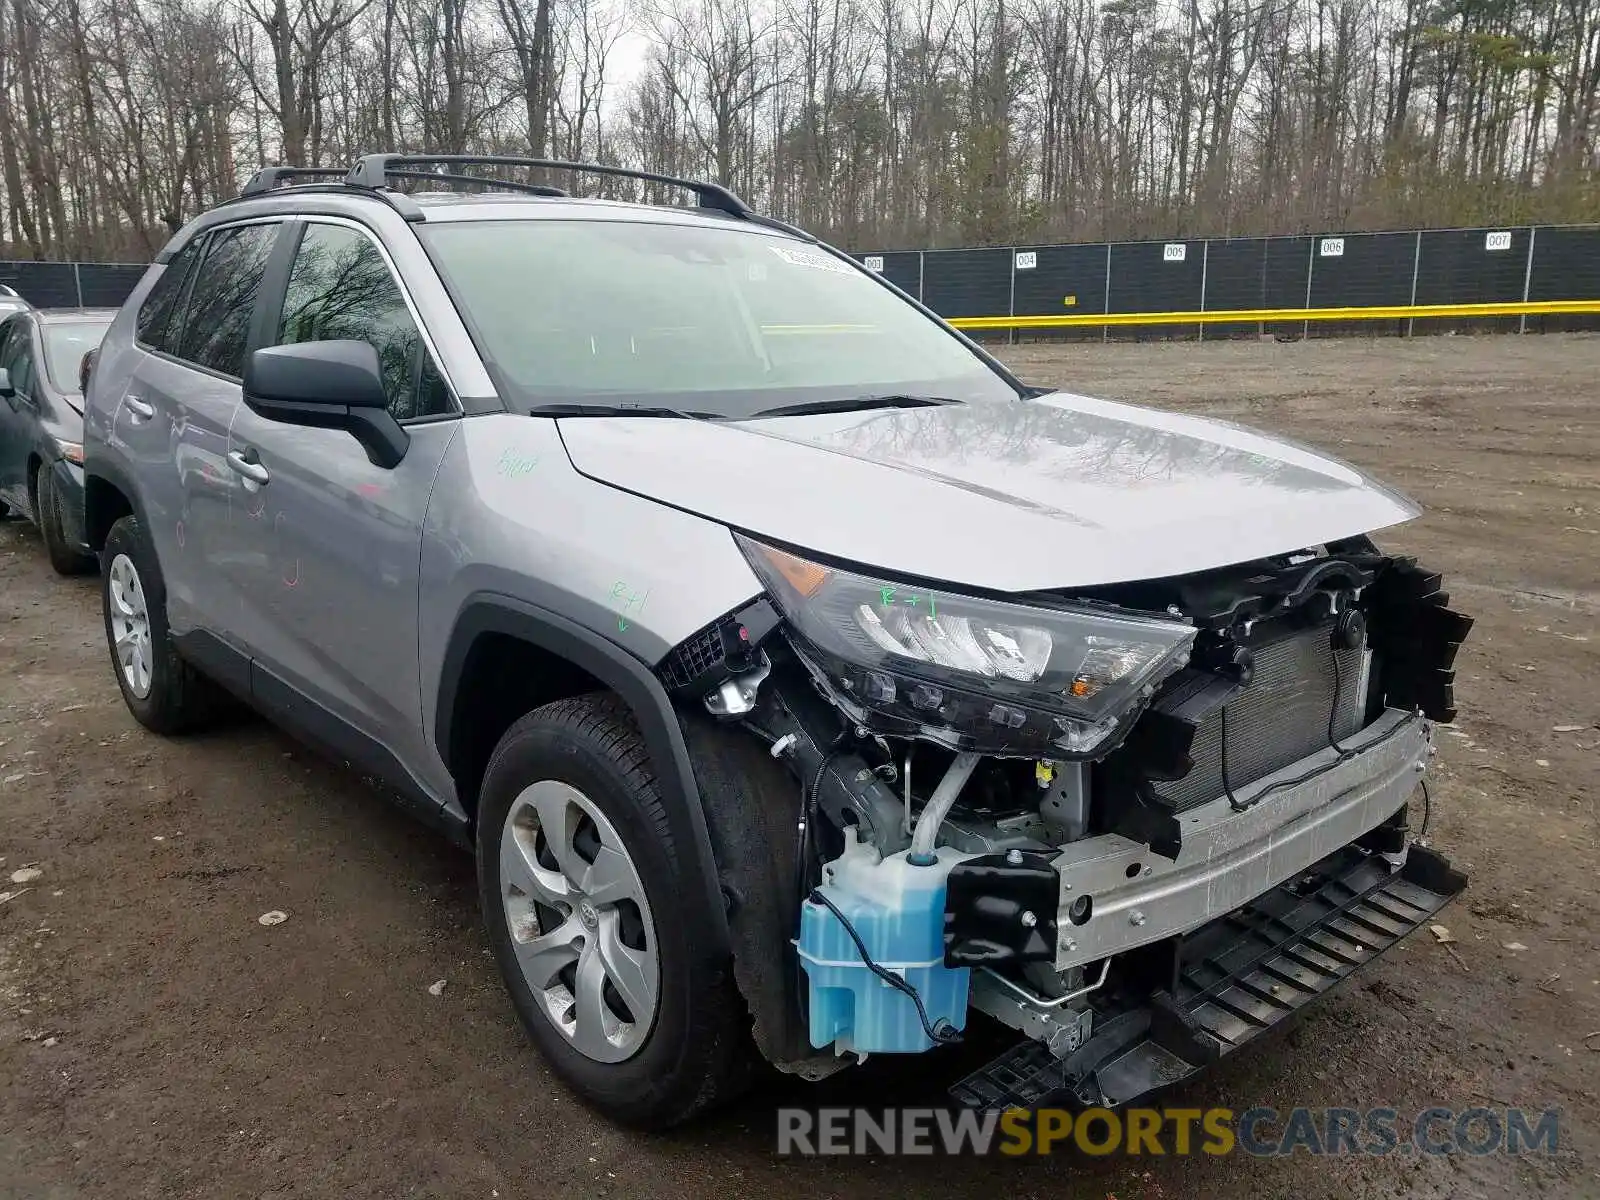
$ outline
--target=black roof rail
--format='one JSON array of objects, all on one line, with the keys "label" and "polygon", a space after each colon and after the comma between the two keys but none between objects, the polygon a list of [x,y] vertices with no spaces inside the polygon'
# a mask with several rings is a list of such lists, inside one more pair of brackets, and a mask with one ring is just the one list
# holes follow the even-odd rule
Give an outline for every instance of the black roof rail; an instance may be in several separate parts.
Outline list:
[{"label": "black roof rail", "polygon": [[344,176],[347,172],[338,168],[298,167],[277,165],[262,168],[253,175],[241,191],[241,197],[262,194],[283,185],[284,181],[298,178],[311,179],[330,179]]},{"label": "black roof rail", "polygon": [[757,213],[751,213],[746,219],[766,227],[786,233],[798,239],[813,243],[820,243],[819,237],[800,227],[777,218]]},{"label": "black roof rail", "polygon": [[629,178],[684,188],[695,195],[700,207],[720,211],[746,220],[756,215],[736,194],[721,185],[610,165],[505,156],[368,154],[360,157],[344,179],[347,184],[370,189],[385,188],[387,177],[408,166],[451,165],[511,166],[573,171]]},{"label": "black roof rail", "polygon": [[[475,184],[491,188],[501,188],[515,192],[548,197],[566,197],[569,193],[563,189],[552,185],[521,183],[473,175],[420,171],[390,170],[385,173],[390,178],[401,178],[413,180]],[[335,173],[347,177],[347,171],[341,170]]]},{"label": "black roof rail", "polygon": [[512,181],[487,176],[429,170],[407,170],[412,167],[463,165],[510,166],[563,170],[635,179],[683,188],[695,195],[699,206],[771,228],[810,242],[818,242],[816,236],[787,222],[755,212],[730,190],[718,184],[611,165],[493,155],[452,155],[366,154],[350,169],[275,165],[259,169],[230,203],[259,196],[288,185],[309,191],[337,192],[348,186],[379,194],[410,223],[425,220],[425,213],[407,194],[388,187],[388,179],[476,185],[536,196],[565,197],[570,193],[552,185]]},{"label": "black roof rail", "polygon": [[[298,193],[348,193],[345,179],[349,172],[343,168],[271,166],[259,169],[247,182],[239,195],[220,202],[218,207],[260,197],[287,186],[294,187]],[[420,206],[403,193],[386,190],[376,193],[408,222],[421,222],[426,218]],[[305,179],[305,183],[293,183],[297,179]]]}]

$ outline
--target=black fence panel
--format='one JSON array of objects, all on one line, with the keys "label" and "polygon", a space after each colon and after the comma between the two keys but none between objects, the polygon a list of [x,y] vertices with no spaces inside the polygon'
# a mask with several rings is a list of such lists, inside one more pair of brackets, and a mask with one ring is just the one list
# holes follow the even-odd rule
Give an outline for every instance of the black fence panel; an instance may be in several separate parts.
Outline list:
[{"label": "black fence panel", "polygon": [[148,268],[144,265],[13,261],[0,263],[0,283],[9,286],[32,305],[42,308],[78,307],[120,307]]},{"label": "black fence panel", "polygon": [[[1528,297],[1530,301],[1580,300],[1600,296],[1600,231],[1589,227],[1540,227],[1534,234]],[[1600,314],[1533,315],[1527,318],[1528,328],[1544,331],[1600,329]]]},{"label": "black fence panel", "polygon": [[46,262],[0,262],[0,283],[13,288],[18,294],[36,307],[78,307],[77,271],[74,264]]},{"label": "black fence panel", "polygon": [[78,271],[82,306],[111,308],[120,307],[142,278],[148,268],[142,265],[118,264],[83,264]]},{"label": "black fence panel", "polygon": [[[1199,311],[1203,307],[1202,284],[1204,274],[1203,241],[1115,243],[1111,248],[1107,312],[1116,313],[1163,313]],[[1113,327],[1112,336],[1181,338],[1195,336],[1198,325],[1141,325]]]},{"label": "black fence panel", "polygon": [[1317,238],[1315,253],[1310,256],[1310,307],[1377,307],[1410,305],[1416,235],[1404,233],[1376,233]]},{"label": "black fence panel", "polygon": [[923,254],[923,287],[922,302],[946,318],[1010,315],[1010,281],[1012,254],[1011,249],[975,249],[971,250],[928,251]]},{"label": "black fence panel", "polygon": [[[1101,243],[1017,248],[1019,268],[1015,272],[1014,314],[1032,316],[1084,315],[1105,313],[1108,245]],[[1052,330],[1020,330],[1019,336],[1034,338],[1041,336],[1101,339],[1104,327],[1096,326],[1070,326]],[[1035,265],[1031,268],[1026,266],[1028,253],[1033,255]]]},{"label": "black fence panel", "polygon": [[862,261],[871,269],[875,269],[887,279],[912,296],[920,299],[922,253],[915,251],[902,251],[862,257]]},{"label": "black fence panel", "polygon": [[[1210,240],[1205,247],[1205,308],[1209,311],[1235,311],[1260,309],[1265,307],[1267,249],[1272,240],[1257,238]],[[1204,325],[1201,336],[1223,338],[1257,335],[1261,330],[1259,322],[1217,322]]]},{"label": "black fence panel", "polygon": [[[1474,229],[1423,231],[1417,261],[1416,304],[1421,305],[1509,303],[1521,302],[1527,274],[1529,228],[1495,230]],[[1440,318],[1422,318],[1410,323],[1410,332],[1480,331],[1505,332],[1520,328],[1519,317],[1481,318],[1456,316]]]},{"label": "black fence panel", "polygon": [[1501,230],[1424,230],[1417,259],[1416,304],[1423,305],[1509,303],[1522,301],[1526,275],[1529,232],[1528,228]]},{"label": "black fence panel", "polygon": [[[1406,306],[1410,304],[1417,245],[1415,233],[1371,233],[1314,238],[1314,249],[1309,256],[1310,308]],[[1309,324],[1312,336],[1332,336],[1363,332],[1393,332],[1397,323],[1323,321]]]},{"label": "black fence panel", "polygon": [[[1317,238],[1296,236],[1266,239],[1263,272],[1263,309],[1301,309],[1306,307],[1312,255]],[[1306,321],[1267,321],[1261,326],[1264,333],[1282,337],[1299,337],[1309,331]]]}]

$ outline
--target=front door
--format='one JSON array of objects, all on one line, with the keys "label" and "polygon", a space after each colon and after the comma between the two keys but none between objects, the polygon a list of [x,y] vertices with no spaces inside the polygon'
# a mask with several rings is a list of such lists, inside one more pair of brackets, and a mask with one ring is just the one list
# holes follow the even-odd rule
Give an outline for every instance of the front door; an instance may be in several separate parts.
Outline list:
[{"label": "front door", "polygon": [[[240,631],[254,658],[252,690],[259,705],[300,725],[335,718],[327,739],[355,759],[377,748],[390,760],[415,761],[421,739],[417,604],[422,526],[435,473],[459,423],[441,419],[457,412],[386,257],[371,236],[356,227],[308,218],[290,270],[280,317],[264,342],[282,344],[335,339],[366,340],[376,348],[390,399],[390,411],[408,430],[411,445],[397,467],[378,467],[348,432],[281,424],[241,407],[231,430],[229,457],[249,464],[255,477],[232,505],[230,570],[241,608]],[[366,743],[353,746],[343,735],[351,729]]]}]

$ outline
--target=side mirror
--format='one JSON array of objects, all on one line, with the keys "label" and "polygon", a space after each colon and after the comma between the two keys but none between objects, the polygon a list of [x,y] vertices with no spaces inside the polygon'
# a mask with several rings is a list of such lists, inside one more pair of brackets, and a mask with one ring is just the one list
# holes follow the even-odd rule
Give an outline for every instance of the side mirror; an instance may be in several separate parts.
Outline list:
[{"label": "side mirror", "polygon": [[347,430],[361,443],[373,464],[390,469],[402,460],[409,445],[409,437],[389,413],[376,350],[369,342],[351,340],[329,340],[262,348],[251,354],[243,378],[243,400],[250,409],[265,418],[289,424]]},{"label": "side mirror", "polygon": [[16,389],[12,384],[9,377],[9,371],[4,368],[0,368],[0,397],[11,398],[16,395]]}]

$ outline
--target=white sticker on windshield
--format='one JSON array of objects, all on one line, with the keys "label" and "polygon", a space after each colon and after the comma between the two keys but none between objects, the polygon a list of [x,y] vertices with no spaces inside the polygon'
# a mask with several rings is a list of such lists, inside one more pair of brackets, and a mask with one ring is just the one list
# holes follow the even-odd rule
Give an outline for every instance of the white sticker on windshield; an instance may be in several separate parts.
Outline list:
[{"label": "white sticker on windshield", "polygon": [[823,252],[797,247],[775,245],[768,248],[779,257],[792,265],[850,275],[855,273],[855,269]]}]

